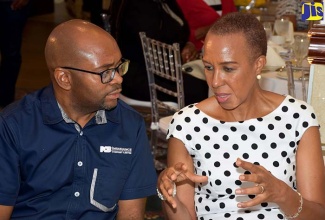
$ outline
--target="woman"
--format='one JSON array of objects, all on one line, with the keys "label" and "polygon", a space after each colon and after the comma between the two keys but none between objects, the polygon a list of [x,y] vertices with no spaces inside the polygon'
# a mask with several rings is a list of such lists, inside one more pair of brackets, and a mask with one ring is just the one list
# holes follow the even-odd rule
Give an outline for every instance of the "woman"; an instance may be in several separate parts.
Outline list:
[{"label": "woman", "polygon": [[285,96],[262,90],[258,82],[261,71],[266,62],[267,41],[263,27],[253,15],[241,13],[231,13],[218,19],[209,31],[205,40],[203,60],[208,85],[215,95],[197,104],[188,106],[175,114],[169,128],[168,166],[159,176],[158,185],[158,195],[166,200],[163,204],[168,219],[240,219],[244,220],[265,219],[301,219],[325,219],[325,178],[318,124],[312,107],[306,103],[289,96]]}]

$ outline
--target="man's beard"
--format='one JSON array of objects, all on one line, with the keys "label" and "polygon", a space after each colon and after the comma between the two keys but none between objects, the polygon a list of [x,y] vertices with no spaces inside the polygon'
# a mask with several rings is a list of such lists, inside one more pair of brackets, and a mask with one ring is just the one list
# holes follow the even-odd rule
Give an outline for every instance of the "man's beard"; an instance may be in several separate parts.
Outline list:
[{"label": "man's beard", "polygon": [[[116,107],[117,106],[117,102],[113,105],[106,105],[105,100],[105,98],[104,99],[100,106],[100,109],[109,110],[110,110]],[[107,96],[112,92],[119,90],[123,89],[122,88],[121,84],[114,84],[112,85],[112,89],[111,91],[107,93],[105,97]]]}]

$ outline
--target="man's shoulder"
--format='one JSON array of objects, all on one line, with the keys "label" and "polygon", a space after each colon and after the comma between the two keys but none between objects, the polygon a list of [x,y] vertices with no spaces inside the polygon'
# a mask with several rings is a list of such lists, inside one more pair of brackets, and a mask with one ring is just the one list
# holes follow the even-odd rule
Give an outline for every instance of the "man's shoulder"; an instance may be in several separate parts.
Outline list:
[{"label": "man's shoulder", "polygon": [[51,98],[49,97],[49,93],[50,95],[52,90],[47,87],[40,89],[30,93],[26,95],[22,98],[21,99],[16,101],[9,105],[1,111],[1,117],[5,119],[7,119],[19,117],[27,117],[32,118],[35,114],[39,115],[42,111],[42,102],[48,102]]}]

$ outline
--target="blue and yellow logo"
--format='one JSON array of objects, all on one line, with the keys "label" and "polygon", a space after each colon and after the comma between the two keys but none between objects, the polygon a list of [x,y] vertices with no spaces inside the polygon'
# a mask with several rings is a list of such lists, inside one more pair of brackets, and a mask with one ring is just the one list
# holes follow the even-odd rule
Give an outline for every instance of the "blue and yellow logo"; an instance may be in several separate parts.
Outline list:
[{"label": "blue and yellow logo", "polygon": [[323,3],[317,2],[303,2],[302,5],[302,20],[315,20],[313,21],[319,20],[323,20],[324,11],[323,7]]}]

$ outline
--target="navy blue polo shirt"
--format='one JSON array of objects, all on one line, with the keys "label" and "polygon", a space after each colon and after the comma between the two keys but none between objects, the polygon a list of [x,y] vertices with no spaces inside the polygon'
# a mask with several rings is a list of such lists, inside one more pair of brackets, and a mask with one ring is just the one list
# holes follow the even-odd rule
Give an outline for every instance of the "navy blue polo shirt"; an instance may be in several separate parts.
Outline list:
[{"label": "navy blue polo shirt", "polygon": [[66,122],[63,118],[54,95],[52,85],[26,96],[20,101],[12,105],[0,114],[0,204],[14,206],[12,219],[89,219],[93,220],[108,219],[115,219],[118,209],[118,200],[128,200],[146,197],[155,193],[157,179],[144,122],[140,114],[119,100],[116,108],[104,111],[103,118],[95,117],[82,129],[76,129],[75,124]]}]

